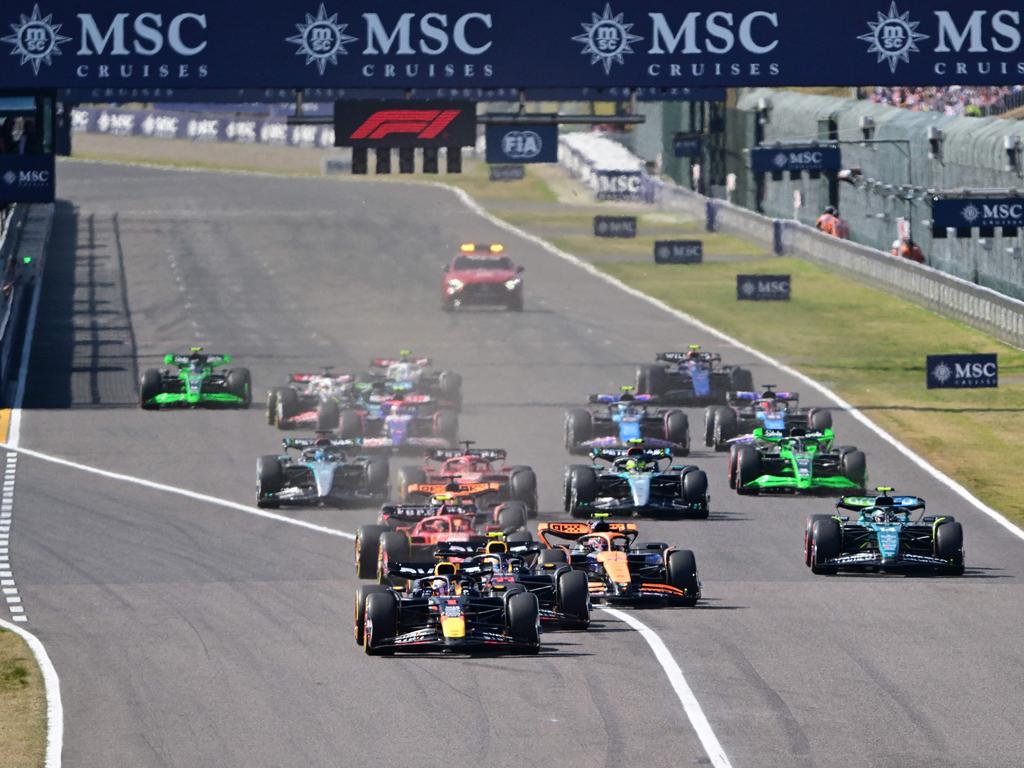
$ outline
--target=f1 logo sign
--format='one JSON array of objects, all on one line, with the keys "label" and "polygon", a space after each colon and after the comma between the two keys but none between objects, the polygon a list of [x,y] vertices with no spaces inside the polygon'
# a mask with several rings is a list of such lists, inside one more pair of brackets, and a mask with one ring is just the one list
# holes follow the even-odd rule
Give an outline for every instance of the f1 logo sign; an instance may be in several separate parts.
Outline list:
[{"label": "f1 logo sign", "polygon": [[428,140],[437,138],[459,115],[461,110],[392,110],[379,110],[371,115],[351,134],[351,138],[357,140],[370,140],[381,139],[392,134],[414,134],[416,138]]},{"label": "f1 logo sign", "polygon": [[472,146],[476,141],[476,106],[473,102],[455,101],[401,100],[370,101],[366,100],[335,101],[335,146],[390,147],[453,147]]}]

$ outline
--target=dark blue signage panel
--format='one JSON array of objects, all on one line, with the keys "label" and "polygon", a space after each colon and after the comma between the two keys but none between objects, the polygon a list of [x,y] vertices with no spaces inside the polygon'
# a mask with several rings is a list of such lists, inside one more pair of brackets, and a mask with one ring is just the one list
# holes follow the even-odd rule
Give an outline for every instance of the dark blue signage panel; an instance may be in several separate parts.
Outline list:
[{"label": "dark blue signage panel", "polygon": [[50,202],[54,201],[55,185],[55,160],[53,154],[40,154],[38,155],[0,155],[0,204],[19,202]]},{"label": "dark blue signage panel", "polygon": [[594,216],[594,235],[598,237],[619,238],[635,238],[637,234],[637,216]]},{"label": "dark blue signage panel", "polygon": [[976,0],[937,4],[932,0],[880,0],[822,5],[816,0],[738,0],[724,5],[720,0],[518,0],[393,0],[322,0],[229,2],[225,0],[6,0],[0,7],[0,81],[5,87],[118,88],[128,87],[195,88],[331,87],[378,88],[616,87],[721,88],[730,86],[979,84],[1012,85],[1024,79],[1024,38],[1019,0]]},{"label": "dark blue signage panel", "polygon": [[751,169],[755,172],[813,171],[828,171],[841,169],[841,153],[839,147],[829,146],[805,145],[807,146],[787,146],[759,147],[751,150]]},{"label": "dark blue signage panel", "polygon": [[933,226],[941,228],[1008,227],[1024,227],[1024,198],[947,198],[933,201],[932,214]]},{"label": "dark blue signage panel", "polygon": [[962,355],[929,355],[926,362],[927,388],[998,388],[998,363],[996,354],[964,354]]},{"label": "dark blue signage panel", "polygon": [[689,157],[701,157],[701,137],[692,135],[678,134],[673,137],[672,143],[674,156],[678,158]]},{"label": "dark blue signage panel", "polygon": [[737,300],[789,300],[791,296],[791,275],[739,274],[737,278]]},{"label": "dark blue signage panel", "polygon": [[558,159],[558,125],[533,125],[487,124],[486,129],[486,162],[500,164],[512,163],[555,163]]},{"label": "dark blue signage panel", "polygon": [[654,245],[654,261],[658,264],[701,264],[703,259],[703,242],[698,240],[657,240]]}]

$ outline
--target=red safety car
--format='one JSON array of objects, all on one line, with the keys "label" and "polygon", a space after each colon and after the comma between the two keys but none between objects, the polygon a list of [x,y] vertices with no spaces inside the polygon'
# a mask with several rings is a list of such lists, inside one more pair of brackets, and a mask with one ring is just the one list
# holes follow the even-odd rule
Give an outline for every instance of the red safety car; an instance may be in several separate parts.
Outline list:
[{"label": "red safety car", "polygon": [[500,305],[514,311],[523,311],[523,267],[515,265],[505,253],[502,244],[487,244],[463,243],[459,252],[445,267],[441,285],[443,310],[450,311],[465,305]]},{"label": "red safety car", "polygon": [[462,497],[471,497],[479,507],[488,508],[505,501],[518,501],[524,504],[531,519],[537,515],[537,480],[533,469],[526,465],[508,465],[506,450],[473,448],[473,441],[461,441],[462,448],[430,450],[422,467],[401,467],[398,475],[399,497],[403,503],[420,503],[438,493],[449,492]]}]

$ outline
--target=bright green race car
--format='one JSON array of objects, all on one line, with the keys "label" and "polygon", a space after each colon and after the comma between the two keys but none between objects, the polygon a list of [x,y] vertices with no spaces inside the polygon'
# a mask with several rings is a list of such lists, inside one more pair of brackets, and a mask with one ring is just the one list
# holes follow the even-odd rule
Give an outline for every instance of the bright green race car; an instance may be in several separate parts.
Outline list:
[{"label": "bright green race car", "polygon": [[834,434],[831,429],[811,432],[796,427],[787,431],[756,428],[751,435],[731,441],[729,464],[729,485],[742,495],[763,492],[811,492],[821,490],[863,490],[867,481],[866,457],[863,452],[851,446],[833,447]]},{"label": "bright green race car", "polygon": [[150,411],[163,407],[198,407],[202,406],[248,408],[251,403],[251,377],[248,368],[233,368],[220,373],[214,369],[232,363],[232,356],[204,354],[201,347],[192,347],[188,354],[167,354],[164,358],[164,363],[177,369],[147,369],[143,375],[140,384],[140,407]]}]

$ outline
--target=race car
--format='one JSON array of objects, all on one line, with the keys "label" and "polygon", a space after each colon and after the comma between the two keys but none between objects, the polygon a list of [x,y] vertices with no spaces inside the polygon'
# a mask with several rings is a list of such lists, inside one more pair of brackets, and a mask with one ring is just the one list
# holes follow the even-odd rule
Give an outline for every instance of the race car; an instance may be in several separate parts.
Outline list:
[{"label": "race car", "polygon": [[738,436],[751,433],[757,427],[779,431],[800,427],[816,432],[832,428],[832,413],[826,408],[800,408],[799,403],[799,394],[795,392],[776,391],[773,385],[762,385],[762,391],[737,391],[727,393],[727,405],[711,406],[705,409],[705,445],[721,452],[729,450],[730,440]]},{"label": "race car", "polygon": [[139,406],[146,411],[169,407],[198,407],[202,406],[248,408],[252,400],[250,371],[246,368],[233,368],[221,373],[214,369],[233,363],[230,355],[216,355],[204,353],[202,347],[192,347],[187,354],[167,354],[164,358],[165,365],[173,366],[177,369],[147,369],[140,379]]},{"label": "race car", "polygon": [[445,266],[441,284],[442,308],[447,312],[466,305],[499,305],[513,311],[523,311],[523,287],[522,274],[525,268],[515,265],[504,253],[504,246],[500,244],[487,244],[465,243],[460,246],[460,252]]},{"label": "race car", "polygon": [[702,351],[700,344],[691,344],[686,352],[659,352],[654,359],[661,364],[640,366],[636,372],[636,391],[657,397],[659,401],[667,404],[692,406],[713,403],[726,403],[727,393],[731,391],[748,391],[753,389],[753,379],[750,371],[740,366],[722,365],[720,354]]},{"label": "race car", "polygon": [[624,386],[619,395],[601,394],[590,395],[589,402],[604,407],[587,409],[581,408],[566,412],[564,435],[566,449],[572,454],[586,454],[595,448],[610,448],[627,446],[634,440],[643,439],[648,446],[671,448],[675,455],[686,456],[689,452],[690,441],[688,417],[683,411],[676,409],[649,408],[654,398],[647,394],[636,395],[631,386]]},{"label": "race car", "polygon": [[362,438],[366,444],[398,451],[421,451],[425,449],[448,448],[456,443],[458,431],[458,417],[455,410],[443,407],[429,395],[392,393],[382,391],[378,385],[369,385],[372,389],[344,402],[339,410],[334,410],[323,418],[327,424],[333,416],[340,436],[344,438]]},{"label": "race car", "polygon": [[400,501],[409,502],[444,491],[439,485],[457,481],[455,493],[473,495],[478,506],[484,507],[508,500],[520,501],[525,505],[531,518],[537,515],[537,480],[533,469],[525,465],[506,465],[507,453],[504,449],[489,449],[473,448],[473,441],[461,441],[463,448],[430,450],[422,467],[401,467],[398,472],[398,493]]},{"label": "race car", "polygon": [[626,602],[633,603],[656,600],[692,607],[700,600],[702,587],[697,570],[695,556],[691,550],[677,549],[661,542],[635,544],[639,533],[635,523],[611,521],[599,517],[587,522],[574,521],[538,523],[538,535],[548,549],[541,552],[540,562],[546,565],[564,564],[587,574],[591,599],[604,602]]},{"label": "race car", "polygon": [[804,492],[864,489],[867,480],[866,455],[852,446],[834,447],[834,432],[829,429],[814,433],[798,427],[788,430],[771,430],[757,427],[750,436],[733,440],[729,458],[729,485],[740,494],[755,494],[761,492]]},{"label": "race car", "polygon": [[[564,481],[564,509],[575,518],[586,518],[597,512],[606,512],[618,515],[645,515],[661,517],[684,517],[707,518],[709,514],[708,480],[704,471],[693,465],[672,465],[672,453],[669,449],[649,448],[638,442],[628,448],[594,449],[591,453],[593,465],[572,465],[567,468]],[[611,466],[597,465],[598,461],[605,462]]]},{"label": "race car", "polygon": [[[857,512],[857,520],[851,523],[848,516],[819,514],[809,517],[805,525],[804,544],[804,562],[816,574],[836,574],[839,570],[916,572],[962,575],[965,569],[962,526],[951,516],[925,516],[925,499],[915,496],[890,496],[893,487],[876,487],[877,496],[844,496],[836,504],[837,509]],[[918,511],[922,513],[913,520],[911,514]]]},{"label": "race car", "polygon": [[279,455],[263,455],[257,461],[257,505],[262,508],[276,508],[282,505],[338,505],[355,503],[380,502],[387,498],[389,491],[389,464],[386,457],[367,455],[367,449],[357,441],[334,439],[323,433],[314,438],[286,438],[281,442],[286,453]]},{"label": "race car", "polygon": [[321,373],[296,372],[289,375],[288,386],[272,388],[267,395],[266,412],[268,424],[283,430],[305,427],[323,431],[338,429],[339,402],[350,398],[355,377],[350,374],[334,374],[331,367],[325,367]]},{"label": "race car", "polygon": [[432,360],[428,357],[415,357],[409,349],[401,349],[397,358],[371,358],[369,371],[354,373],[357,383],[370,384],[377,383],[394,393],[417,394],[427,395],[435,399],[441,407],[459,410],[462,402],[462,376],[456,372],[449,370],[432,371]]},{"label": "race car", "polygon": [[431,499],[429,503],[418,505],[401,504],[397,505],[385,504],[381,508],[377,524],[360,526],[357,530],[354,549],[356,571],[359,578],[378,578],[386,571],[388,562],[411,560],[413,556],[431,557],[438,544],[456,542],[470,543],[474,546],[485,544],[489,533],[497,532],[520,539],[526,538],[527,511],[519,501],[500,504],[489,512],[484,512],[469,500],[459,498],[450,493],[441,493]]},{"label": "race car", "polygon": [[355,639],[368,655],[383,655],[398,652],[431,651],[466,653],[477,651],[503,651],[535,655],[540,650],[540,616],[537,596],[526,590],[514,589],[498,594],[476,590],[472,582],[459,578],[459,564],[444,561],[436,563],[393,563],[388,574],[407,582],[401,593],[383,585],[359,585],[355,599]]}]

